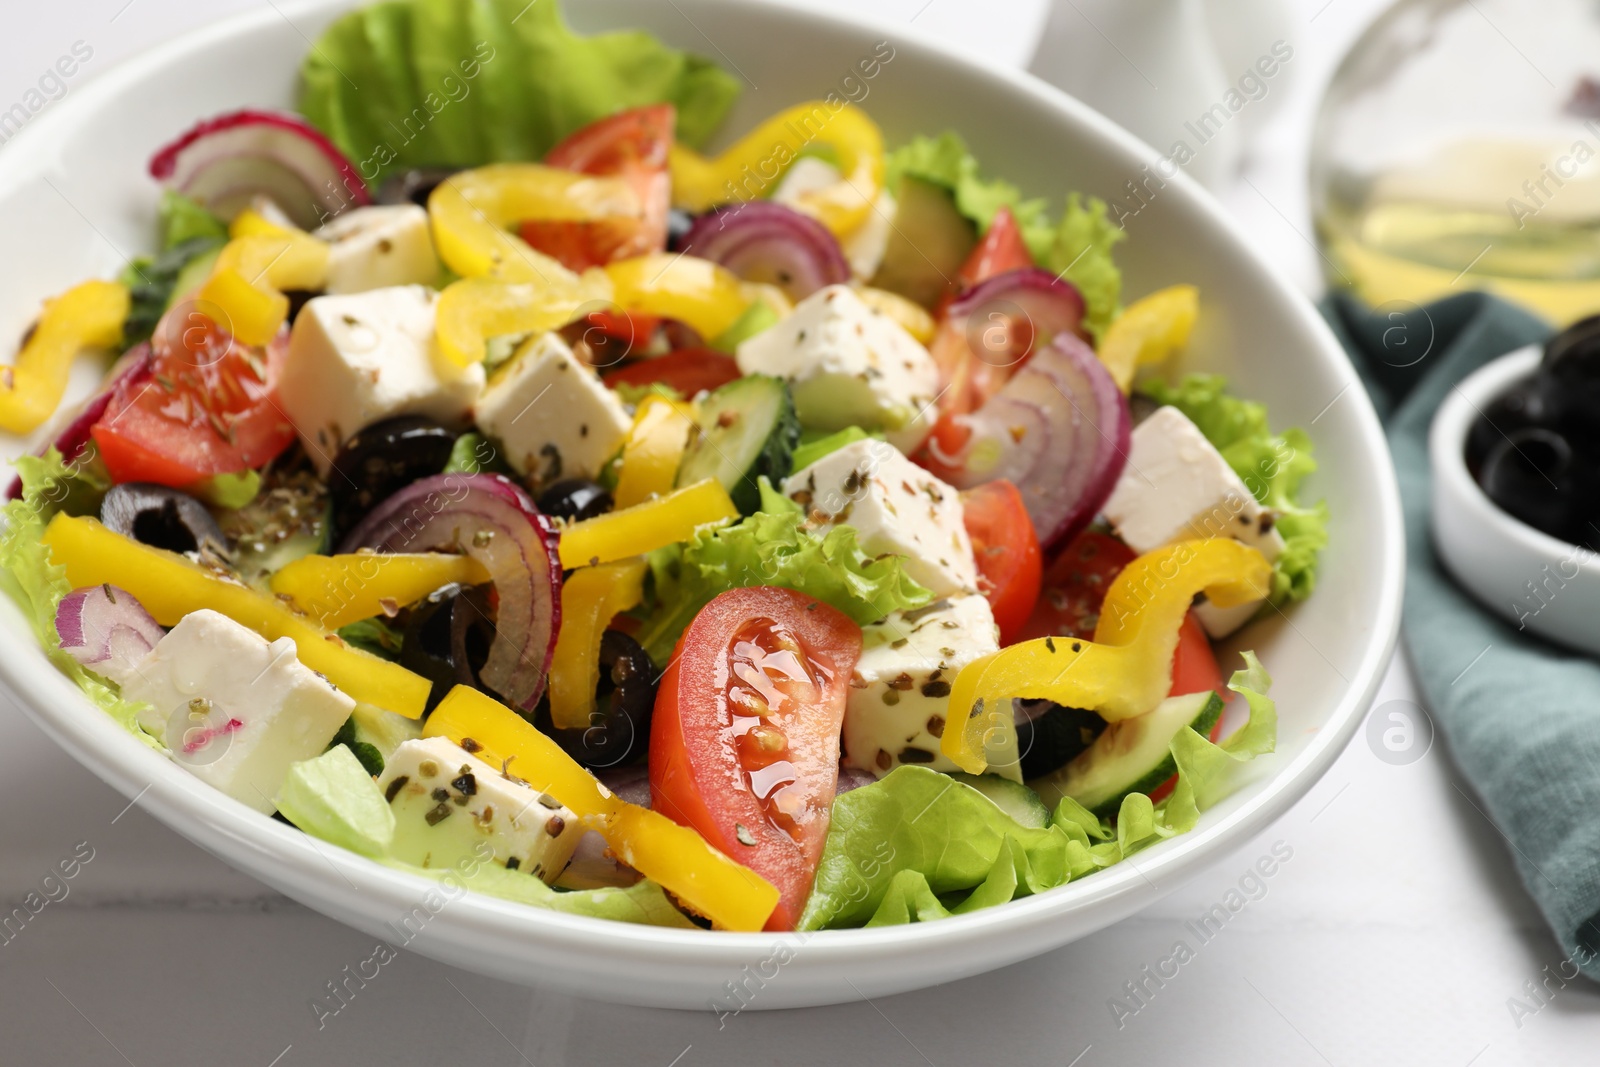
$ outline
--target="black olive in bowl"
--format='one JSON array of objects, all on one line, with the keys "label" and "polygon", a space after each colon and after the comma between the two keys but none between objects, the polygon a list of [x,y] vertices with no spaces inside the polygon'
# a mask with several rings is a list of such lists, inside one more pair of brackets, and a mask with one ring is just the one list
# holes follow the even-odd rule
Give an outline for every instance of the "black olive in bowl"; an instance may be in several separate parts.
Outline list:
[{"label": "black olive in bowl", "polygon": [[600,650],[600,676],[594,713],[587,728],[556,729],[551,721],[548,698],[541,701],[534,715],[534,724],[549,735],[580,764],[592,770],[618,767],[642,760],[649,748],[650,725],[659,672],[637,641],[618,630],[605,630]]},{"label": "black olive in bowl", "polygon": [[540,511],[546,515],[571,521],[593,518],[608,513],[613,509],[614,501],[612,494],[598,483],[580,478],[573,478],[556,482],[541,492],[536,502]]},{"label": "black olive in bowl", "polygon": [[429,197],[435,188],[447,178],[458,172],[456,168],[432,167],[420,167],[407,169],[388,178],[380,185],[375,197],[376,204],[385,205],[397,205],[412,203],[425,208]]},{"label": "black olive in bowl", "polygon": [[327,480],[331,499],[334,543],[357,525],[377,504],[411,483],[444,470],[460,432],[421,416],[401,416],[371,425],[347,439],[336,458]]},{"label": "black olive in bowl", "polygon": [[1486,495],[1503,510],[1531,526],[1553,536],[1570,541],[1580,540],[1588,502],[1581,460],[1567,437],[1550,428],[1528,427],[1507,434],[1486,454],[1478,479]]},{"label": "black olive in bowl", "polygon": [[209,540],[218,549],[226,549],[228,542],[213,516],[200,501],[178,490],[160,485],[144,483],[124,483],[109,490],[103,499],[100,511],[101,522],[109,529],[147,545],[181,553],[196,552]]},{"label": "black olive in bowl", "polygon": [[462,684],[492,692],[480,683],[479,674],[486,660],[496,632],[490,602],[490,585],[467,587],[449,584],[407,610],[399,660],[402,666],[434,683],[425,708],[430,712],[455,685]]}]

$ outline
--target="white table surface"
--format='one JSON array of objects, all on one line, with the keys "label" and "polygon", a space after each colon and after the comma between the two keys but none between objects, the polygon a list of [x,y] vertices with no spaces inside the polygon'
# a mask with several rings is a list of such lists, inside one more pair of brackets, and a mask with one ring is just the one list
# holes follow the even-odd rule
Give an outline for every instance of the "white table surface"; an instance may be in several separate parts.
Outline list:
[{"label": "white table surface", "polygon": [[[367,957],[371,940],[283,898],[180,839],[89,774],[48,741],[0,692],[0,901],[17,901],[83,841],[94,853],[61,899],[0,948],[0,1063],[91,1065],[528,1064],[794,1064],[807,1063],[1112,1065],[1116,1064],[1439,1065],[1590,1064],[1600,1060],[1600,994],[1581,980],[1534,1002],[1524,989],[1558,967],[1562,955],[1517,881],[1507,848],[1439,747],[1407,767],[1382,763],[1359,736],[1327,776],[1282,822],[1140,916],[1033,961],[948,987],[845,1007],[738,1016],[721,1026],[712,1014],[623,1009],[509,985],[404,954],[319,1030],[309,1003],[340,970]],[[1240,181],[1221,196],[1286,272],[1311,291],[1319,283],[1303,189],[1310,114],[1329,69],[1381,0],[1296,0],[1298,79]],[[154,42],[262,0],[83,0],[13,7],[0,43],[0,111],[78,39],[95,48],[80,81]],[[831,0],[943,32],[1000,61],[1026,62],[1045,0]],[[1293,853],[1246,906],[1137,1012],[1118,1019],[1109,1002],[1167,953],[1178,938],[1198,943],[1184,924],[1218,903],[1277,842]],[[1377,701],[1416,698],[1408,669],[1398,661]],[[1511,997],[1539,1010],[1514,1015]]]}]

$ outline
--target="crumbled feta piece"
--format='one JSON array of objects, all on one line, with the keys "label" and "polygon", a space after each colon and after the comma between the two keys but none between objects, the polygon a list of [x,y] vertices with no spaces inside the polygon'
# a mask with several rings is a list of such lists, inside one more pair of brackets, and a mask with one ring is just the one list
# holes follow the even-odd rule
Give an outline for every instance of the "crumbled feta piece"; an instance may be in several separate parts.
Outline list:
[{"label": "crumbled feta piece", "polygon": [[836,524],[855,528],[864,551],[874,555],[890,553],[904,556],[906,573],[940,597],[976,591],[977,571],[958,490],[918,467],[888,443],[867,438],[838,449],[788,478],[782,492],[806,509],[808,527],[824,532]]},{"label": "crumbled feta piece", "polygon": [[[1171,405],[1161,407],[1133,429],[1126,466],[1103,510],[1119,536],[1135,551],[1142,554],[1182,539],[1230,537],[1259,549],[1271,562],[1283,551],[1284,541],[1274,527],[1276,514],[1260,506],[1249,489],[1189,418]],[[1227,635],[1252,618],[1260,601],[1225,609],[1202,603],[1196,612],[1208,633],[1216,639]]]},{"label": "crumbled feta piece", "polygon": [[446,423],[463,420],[484,387],[485,374],[480,365],[463,369],[449,366],[439,353],[433,336],[437,293],[422,285],[385,288],[357,294],[320,296],[309,301],[296,318],[279,387],[282,409],[296,428],[319,471],[326,475],[342,443],[352,434],[379,420],[406,414],[424,415]]},{"label": "crumbled feta piece", "polygon": [[516,471],[542,486],[569,477],[593,478],[620,449],[633,423],[620,399],[602,383],[595,372],[576,357],[560,336],[552,332],[532,338],[492,377],[474,411],[479,428],[501,442],[508,461]]},{"label": "crumbled feta piece", "polygon": [[833,164],[815,156],[802,156],[794,161],[783,174],[769,199],[789,207],[796,207],[804,195],[829,188],[842,180],[842,173]]},{"label": "crumbled feta piece", "polygon": [[869,306],[846,285],[827,286],[801,301],[786,319],[738,345],[736,359],[743,374],[766,374],[790,381],[799,418],[809,428],[831,432],[853,426],[884,431],[889,442],[902,452],[912,452],[924,441],[934,424],[940,373],[931,355],[901,325]]},{"label": "crumbled feta piece", "polygon": [[862,627],[863,649],[850,682],[842,739],[846,762],[881,777],[901,764],[919,764],[947,772],[959,769],[940,751],[940,739],[947,721],[950,689],[959,671],[971,661],[998,650],[998,632],[987,600],[979,594],[951,597],[909,612],[896,612],[875,623]]},{"label": "crumbled feta piece", "polygon": [[314,236],[331,245],[325,288],[327,293],[344,294],[411,284],[431,285],[439,279],[440,267],[432,245],[428,214],[421,206],[409,204],[365,206],[344,212],[314,232]]},{"label": "crumbled feta piece", "polygon": [[552,883],[564,871],[585,831],[576,814],[554,798],[531,788],[525,781],[474,756],[444,736],[404,741],[387,761],[378,783],[396,819],[391,851],[394,858],[428,868],[448,868],[477,857],[480,841],[493,849],[495,862]]},{"label": "crumbled feta piece", "polygon": [[354,709],[355,702],[297,659],[294,642],[287,637],[271,642],[218,612],[205,609],[186,615],[134,668],[121,689],[125,699],[146,705],[138,716],[145,729],[166,743],[174,760],[199,778],[254,809],[268,814],[291,765],[322,753]]}]

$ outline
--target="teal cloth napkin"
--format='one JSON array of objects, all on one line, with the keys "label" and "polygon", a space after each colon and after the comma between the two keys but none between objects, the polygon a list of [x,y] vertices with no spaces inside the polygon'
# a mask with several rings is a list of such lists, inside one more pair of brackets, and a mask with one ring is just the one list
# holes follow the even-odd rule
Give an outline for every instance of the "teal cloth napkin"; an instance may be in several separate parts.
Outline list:
[{"label": "teal cloth napkin", "polygon": [[1492,615],[1452,581],[1434,555],[1430,531],[1431,480],[1427,438],[1433,414],[1450,389],[1477,367],[1511,350],[1549,337],[1549,326],[1507,303],[1479,294],[1466,294],[1405,313],[1377,313],[1343,295],[1326,302],[1323,312],[1354,361],[1386,425],[1403,501],[1408,559],[1402,631],[1420,687],[1448,749],[1504,837],[1523,880],[1572,961],[1592,978],[1600,979],[1600,663],[1546,643]]}]

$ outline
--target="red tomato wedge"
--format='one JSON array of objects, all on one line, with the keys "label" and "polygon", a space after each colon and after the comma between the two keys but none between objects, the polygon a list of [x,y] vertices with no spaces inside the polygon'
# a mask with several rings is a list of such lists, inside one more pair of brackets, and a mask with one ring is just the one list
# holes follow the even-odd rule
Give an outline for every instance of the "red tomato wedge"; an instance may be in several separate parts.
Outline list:
[{"label": "red tomato wedge", "polygon": [[987,279],[1017,268],[1033,266],[1034,262],[1010,208],[1002,206],[996,213],[989,228],[957,273],[962,289],[969,288]]},{"label": "red tomato wedge", "polygon": [[704,390],[713,390],[741,376],[736,361],[730,356],[708,349],[679,349],[661,356],[643,359],[603,375],[603,383],[612,389],[621,384],[643,386],[659,382],[676,390],[685,397],[692,397]]},{"label": "red tomato wedge", "polygon": [[983,484],[962,494],[966,530],[971,540],[979,573],[978,588],[989,601],[998,628],[1001,646],[1012,644],[1028,621],[1039,596],[1042,571],[1040,547],[1021,494],[1011,482],[1001,479]]},{"label": "red tomato wedge", "polygon": [[520,235],[529,245],[556,258],[572,270],[581,270],[665,249],[670,201],[670,178],[667,167],[669,153],[674,141],[675,108],[665,104],[625,110],[577,131],[551,149],[544,161],[547,165],[598,176],[621,177],[631,182],[645,209],[639,220],[568,221],[525,221],[519,226]]},{"label": "red tomato wedge", "polygon": [[182,488],[209,476],[254,469],[272,460],[294,441],[296,432],[278,404],[276,388],[289,343],[286,329],[264,349],[244,345],[222,331],[209,317],[182,304],[160,321],[153,337],[151,377],[117,391],[90,433],[115,482],[146,481]]},{"label": "red tomato wedge", "polygon": [[699,832],[710,844],[776,885],[782,895],[765,929],[792,930],[809,895],[827,832],[837,781],[841,731],[849,681],[861,648],[861,629],[842,612],[788,589],[755,586],[726,592],[702,609],[685,632],[658,691],[651,728],[649,759],[652,808]]}]

